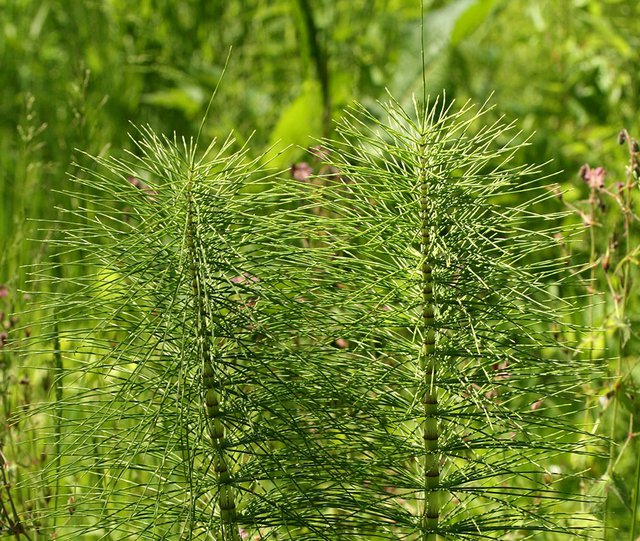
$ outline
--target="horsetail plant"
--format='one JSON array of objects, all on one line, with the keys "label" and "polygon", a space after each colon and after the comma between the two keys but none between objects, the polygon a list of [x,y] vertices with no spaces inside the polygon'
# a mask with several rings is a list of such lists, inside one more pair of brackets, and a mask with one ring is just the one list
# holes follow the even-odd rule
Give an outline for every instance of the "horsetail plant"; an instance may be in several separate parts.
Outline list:
[{"label": "horsetail plant", "polygon": [[[260,174],[256,159],[250,162],[245,149],[230,152],[230,138],[216,150],[213,144],[198,160],[195,145],[160,138],[144,129],[137,151],[141,156],[127,161],[97,158],[97,170],[86,170],[86,178],[75,180],[93,195],[68,212],[67,231],[63,239],[52,242],[72,274],[64,280],[45,277],[60,329],[52,321],[52,336],[58,336],[64,362],[64,420],[56,422],[52,437],[61,432],[57,447],[63,453],[45,476],[40,496],[54,486],[61,486],[59,498],[70,503],[56,510],[45,503],[34,516],[34,527],[59,539],[102,533],[116,539],[137,534],[141,539],[204,538],[237,540],[260,529],[316,528],[298,507],[308,505],[300,486],[324,477],[313,468],[322,463],[312,431],[327,408],[317,401],[332,399],[318,393],[305,394],[307,383],[299,374],[315,375],[321,370],[296,354],[288,325],[295,323],[297,304],[286,280],[277,273],[296,248],[287,249],[282,237],[271,238],[277,231],[265,215],[256,214],[261,204],[268,210],[272,198],[251,193],[252,186],[268,186],[269,174]],[[306,463],[306,478],[298,470]]]},{"label": "horsetail plant", "polygon": [[472,132],[487,111],[466,106],[456,112],[440,101],[416,107],[412,116],[393,100],[384,107],[387,118],[381,121],[361,106],[347,113],[338,128],[339,141],[327,143],[332,175],[307,187],[322,212],[315,215],[321,250],[332,254],[323,266],[324,282],[338,284],[334,290],[316,288],[311,305],[334,311],[334,326],[322,325],[349,343],[337,352],[344,381],[360,390],[350,414],[371,424],[354,425],[348,433],[351,465],[360,473],[349,490],[348,508],[352,531],[364,538],[441,539],[552,537],[555,533],[581,537],[597,526],[596,516],[576,514],[580,479],[558,469],[556,458],[566,453],[583,452],[591,438],[569,416],[580,408],[579,386],[596,372],[568,343],[557,343],[558,328],[576,336],[567,319],[572,303],[556,295],[571,279],[564,260],[553,257],[561,214],[540,216],[535,207],[552,195],[542,190],[535,167],[510,165],[520,145],[500,121]]},{"label": "horsetail plant", "polygon": [[[96,158],[96,166],[75,181],[84,186],[63,238],[55,243],[68,275],[61,281],[42,271],[60,327],[56,334],[64,361],[65,403],[33,410],[44,425],[47,414],[64,410],[66,417],[53,423],[50,436],[61,452],[34,491],[33,528],[45,536],[125,539],[401,539],[425,541],[479,539],[555,539],[587,536],[597,517],[576,513],[581,504],[576,473],[560,470],[558,456],[585,451],[589,436],[570,420],[582,402],[575,392],[594,372],[569,343],[558,344],[555,335],[572,336],[565,317],[573,306],[560,296],[566,262],[554,258],[557,216],[537,214],[536,205],[551,195],[539,187],[536,168],[511,164],[519,145],[500,121],[478,129],[485,111],[466,106],[456,112],[442,101],[418,104],[411,115],[393,100],[384,107],[384,121],[360,106],[345,113],[334,141],[326,141],[324,175],[300,181],[267,171],[230,139],[199,154],[196,144],[157,137],[150,129],[142,130],[136,153],[126,160]],[[49,507],[40,494],[57,485],[67,506]]]}]

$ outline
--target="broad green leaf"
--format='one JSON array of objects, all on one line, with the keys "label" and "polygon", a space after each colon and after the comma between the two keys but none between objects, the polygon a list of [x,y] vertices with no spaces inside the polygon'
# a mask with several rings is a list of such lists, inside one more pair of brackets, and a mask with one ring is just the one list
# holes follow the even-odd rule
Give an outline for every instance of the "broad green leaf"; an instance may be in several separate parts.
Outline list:
[{"label": "broad green leaf", "polygon": [[144,102],[168,109],[182,110],[188,118],[192,118],[200,111],[204,102],[204,92],[200,87],[193,85],[185,85],[185,86],[161,90],[147,94],[142,99]]},{"label": "broad green leaf", "polygon": [[270,142],[271,149],[265,157],[271,165],[279,168],[289,166],[301,152],[299,148],[313,144],[314,140],[321,137],[322,131],[322,101],[320,87],[316,81],[308,80],[303,83],[300,94],[283,111],[271,135]]},{"label": "broad green leaf", "polygon": [[626,381],[621,383],[620,388],[617,393],[617,395],[623,408],[631,414],[635,416],[640,415],[640,396],[638,392],[638,388],[634,385],[632,381]]},{"label": "broad green leaf", "polygon": [[478,0],[465,10],[457,19],[450,38],[450,42],[452,46],[456,46],[480,26],[488,17],[496,5],[496,0]]},{"label": "broad green leaf", "polygon": [[623,505],[628,509],[630,509],[631,493],[624,479],[619,475],[614,472],[610,481],[609,490],[614,493]]}]

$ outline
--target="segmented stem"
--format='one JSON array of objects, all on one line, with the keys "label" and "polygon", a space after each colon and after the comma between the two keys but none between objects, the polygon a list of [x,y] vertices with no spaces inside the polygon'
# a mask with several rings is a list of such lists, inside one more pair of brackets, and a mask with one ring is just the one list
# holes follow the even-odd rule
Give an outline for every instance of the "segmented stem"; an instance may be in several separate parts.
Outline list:
[{"label": "segmented stem", "polygon": [[225,450],[225,429],[221,407],[223,386],[221,377],[216,372],[215,354],[212,348],[212,336],[210,326],[211,316],[205,288],[205,282],[201,273],[203,265],[198,244],[197,224],[194,205],[189,191],[187,226],[187,241],[191,271],[195,310],[197,319],[198,356],[201,362],[202,385],[209,432],[214,454],[213,460],[218,489],[218,504],[220,512],[222,539],[226,541],[239,541],[240,539],[236,522],[236,509],[233,482],[229,465],[229,458]]},{"label": "segmented stem", "polygon": [[427,173],[426,144],[422,141],[419,147],[420,157],[419,166],[420,200],[422,276],[422,311],[423,341],[420,356],[420,368],[423,375],[424,387],[422,399],[424,416],[423,421],[424,459],[423,467],[424,475],[424,499],[422,521],[422,541],[435,541],[439,517],[439,496],[440,470],[438,448],[438,427],[437,416],[438,406],[436,380],[437,366],[435,353],[436,341],[435,318],[435,306],[432,270],[429,258],[431,248],[429,226],[429,195]]}]

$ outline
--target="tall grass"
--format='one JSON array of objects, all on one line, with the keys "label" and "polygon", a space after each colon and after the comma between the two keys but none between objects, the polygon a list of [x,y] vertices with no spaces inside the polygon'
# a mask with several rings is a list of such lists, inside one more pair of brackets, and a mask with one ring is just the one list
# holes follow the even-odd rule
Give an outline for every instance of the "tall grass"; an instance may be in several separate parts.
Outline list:
[{"label": "tall grass", "polygon": [[[606,358],[607,378],[600,380],[587,394],[587,401],[598,402],[597,414],[588,419],[592,426],[591,431],[609,435],[608,460],[588,463],[593,475],[600,478],[602,488],[607,492],[606,511],[607,539],[627,532],[630,539],[635,541],[637,529],[637,461],[633,455],[635,438],[637,434],[637,415],[638,365],[630,350],[637,337],[633,330],[634,314],[637,305],[630,286],[637,277],[637,239],[634,225],[638,219],[635,209],[637,202],[638,157],[639,149],[637,141],[625,129],[618,134],[618,141],[625,152],[621,156],[624,167],[616,167],[614,160],[605,167],[590,167],[587,163],[580,168],[574,191],[560,197],[575,220],[582,222],[584,226],[583,242],[568,250],[568,255],[586,279],[584,289],[591,298],[588,319],[593,331],[585,335],[584,341],[592,344],[594,350]],[[633,473],[626,476],[619,474],[623,466]],[[615,528],[622,518],[623,529]],[[576,196],[586,192],[586,198]]]}]

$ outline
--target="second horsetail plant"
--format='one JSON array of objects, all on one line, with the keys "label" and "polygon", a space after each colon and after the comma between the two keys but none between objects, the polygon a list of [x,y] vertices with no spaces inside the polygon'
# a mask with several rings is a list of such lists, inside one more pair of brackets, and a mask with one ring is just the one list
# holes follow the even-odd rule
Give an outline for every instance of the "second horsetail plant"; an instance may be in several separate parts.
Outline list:
[{"label": "second horsetail plant", "polygon": [[555,336],[580,336],[565,324],[572,300],[561,299],[566,261],[554,259],[558,216],[537,214],[537,205],[551,195],[539,185],[536,168],[512,165],[519,144],[501,122],[481,127],[485,111],[466,106],[457,111],[437,100],[418,104],[411,114],[393,100],[385,106],[383,120],[359,106],[346,112],[333,141],[324,142],[322,174],[301,180],[266,171],[231,139],[200,154],[195,144],[161,138],[146,129],[129,160],[96,158],[96,170],[86,170],[62,239],[55,242],[66,279],[53,279],[45,268],[56,320],[50,323],[64,361],[64,403],[32,410],[42,424],[52,415],[48,436],[59,453],[44,476],[33,482],[31,527],[44,539],[216,539],[370,540],[569,539],[588,535],[597,524],[579,495],[579,473],[561,469],[561,455],[587,451],[588,435],[568,420],[583,401],[575,392],[594,371],[569,342],[557,343]]},{"label": "second horsetail plant", "polygon": [[579,330],[566,325],[573,301],[556,295],[571,279],[564,260],[553,258],[560,215],[540,215],[536,206],[553,195],[543,190],[535,167],[511,165],[518,147],[511,127],[498,122],[478,129],[486,112],[467,105],[457,112],[439,100],[408,113],[393,99],[384,109],[382,121],[361,106],[347,112],[337,129],[337,141],[327,143],[328,175],[301,188],[321,211],[304,220],[306,231],[322,231],[316,240],[322,282],[335,287],[316,287],[307,301],[319,312],[331,311],[333,324],[323,323],[315,336],[331,333],[342,341],[330,365],[337,362],[343,380],[359,390],[347,410],[354,423],[346,427],[352,483],[343,501],[347,511],[343,521],[352,537],[419,540],[487,538],[503,539],[577,537],[591,534],[598,523],[595,515],[576,513],[580,479],[557,465],[562,454],[585,453],[590,434],[570,422],[569,415],[580,408],[579,386],[594,375],[593,367],[568,343],[557,343],[560,328],[579,343]]}]

